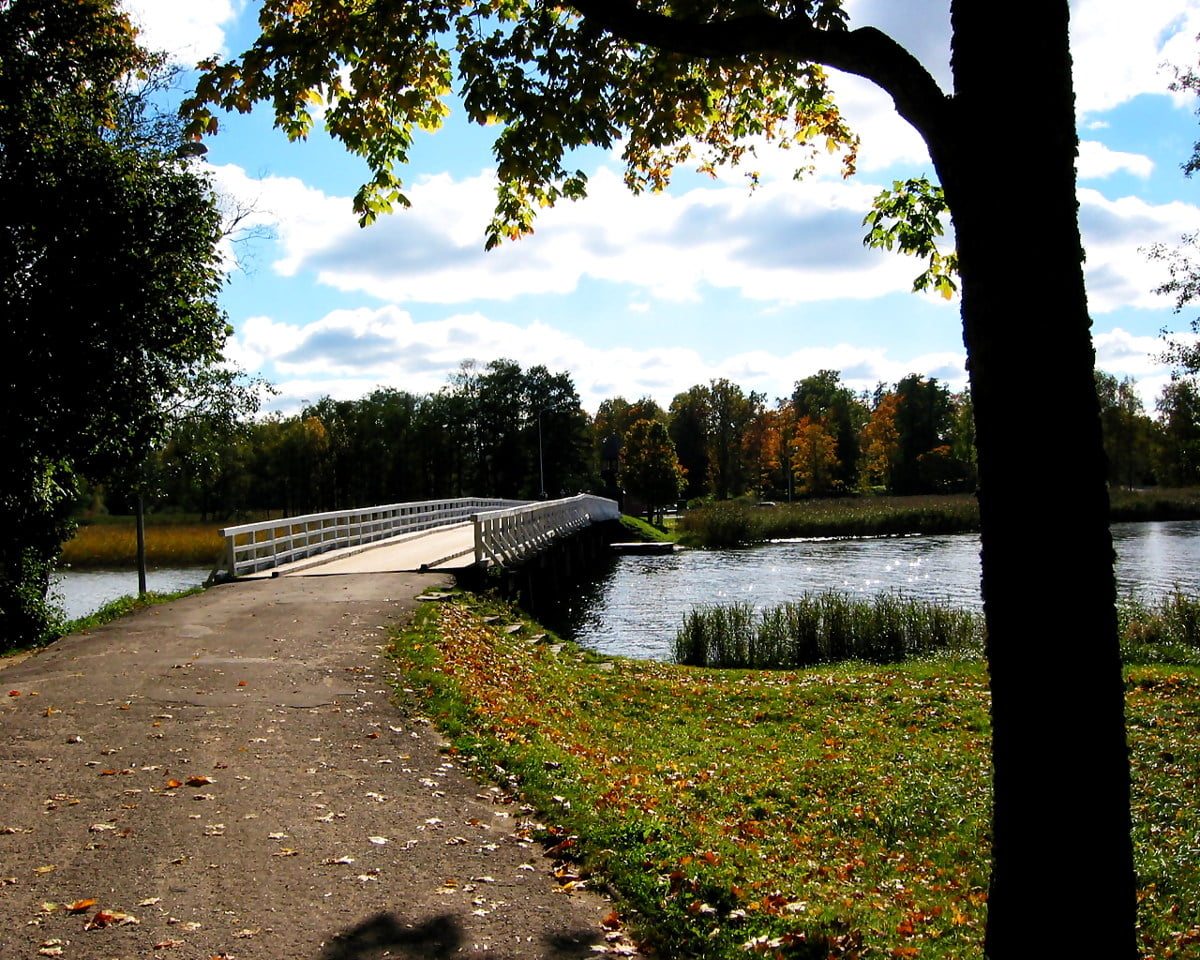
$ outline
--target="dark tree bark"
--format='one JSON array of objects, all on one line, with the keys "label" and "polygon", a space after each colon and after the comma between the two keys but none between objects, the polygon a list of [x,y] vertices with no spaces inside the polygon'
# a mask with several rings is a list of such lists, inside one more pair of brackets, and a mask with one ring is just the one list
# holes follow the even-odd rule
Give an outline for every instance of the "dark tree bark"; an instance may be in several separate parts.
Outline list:
[{"label": "dark tree bark", "polygon": [[[979,458],[983,585],[992,693],[994,783],[993,870],[985,953],[994,960],[1039,955],[1059,943],[1074,956],[1135,958],[1136,886],[1132,858],[1128,763],[1104,454],[1096,394],[1075,193],[1076,134],[1065,2],[991,5],[961,0],[953,4],[955,92],[951,126],[929,143],[953,213],[961,269],[962,313],[975,412]],[[1031,431],[1015,386],[1031,377],[1039,378],[1043,408],[1055,411],[1054,431]],[[1070,480],[1070,502],[1031,490],[1025,465],[1033,458],[1042,476]]]},{"label": "dark tree bark", "polygon": [[[1075,197],[1076,136],[1066,0],[1020,0],[1002,5],[952,0],[954,94],[947,98],[917,60],[878,30],[817,31],[801,19],[748,16],[721,23],[685,23],[606,0],[574,0],[578,9],[626,38],[699,56],[773,53],[826,64],[869,78],[892,96],[898,111],[925,137],[952,211],[961,273],[962,314],[976,422],[982,531],[982,574],[993,704],[994,811],[993,870],[985,951],[992,960],[1014,960],[1065,949],[1075,957],[1136,958],[1136,882],[1132,859],[1129,776],[1106,477]],[[1035,375],[1041,382],[1040,403],[1057,418],[1054,431],[1030,431],[1028,412],[1015,404],[1019,385]],[[1074,495],[1068,503],[1031,491],[1024,465],[1033,459],[1042,476],[1067,480]]]}]

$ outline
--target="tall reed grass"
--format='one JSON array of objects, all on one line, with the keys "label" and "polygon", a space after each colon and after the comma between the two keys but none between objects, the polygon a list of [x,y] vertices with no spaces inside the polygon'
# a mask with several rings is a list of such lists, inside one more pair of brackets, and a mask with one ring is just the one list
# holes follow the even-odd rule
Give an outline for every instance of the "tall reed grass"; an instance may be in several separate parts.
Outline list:
[{"label": "tall reed grass", "polygon": [[674,643],[675,661],[686,665],[729,668],[794,668],[852,660],[879,663],[891,663],[951,650],[967,656],[977,655],[983,649],[983,616],[970,610],[908,598],[896,593],[883,593],[867,600],[831,591],[803,595],[799,600],[757,611],[748,603],[702,607],[688,613]]},{"label": "tall reed grass", "polygon": [[[982,654],[986,630],[981,612],[905,597],[898,593],[884,593],[867,600],[829,591],[803,595],[799,600],[757,611],[748,603],[699,607],[687,615],[674,641],[674,660],[685,665],[724,668],[787,669],[846,661],[890,663],[934,655],[977,656]],[[1153,601],[1129,596],[1117,605],[1122,658],[1126,664],[1171,664],[1200,666],[1200,600],[1177,591]]]},{"label": "tall reed grass", "polygon": [[758,507],[743,501],[716,502],[688,511],[680,521],[682,540],[689,545],[704,547],[724,547],[784,538],[837,536],[842,537],[974,531],[979,528],[978,506],[973,494],[901,497],[870,497],[809,500],[772,507]]},{"label": "tall reed grass", "polygon": [[[146,529],[147,565],[158,567],[171,566],[200,566],[216,564],[224,548],[218,525],[195,523],[149,524]],[[136,530],[133,523],[109,523],[80,526],[73,537],[62,546],[61,564],[77,568],[123,568],[136,566]]]},{"label": "tall reed grass", "polygon": [[1154,601],[1133,597],[1123,599],[1118,604],[1118,619],[1122,648],[1122,660],[1130,664],[1169,663],[1173,664],[1200,665],[1200,600],[1177,590],[1167,596]]}]

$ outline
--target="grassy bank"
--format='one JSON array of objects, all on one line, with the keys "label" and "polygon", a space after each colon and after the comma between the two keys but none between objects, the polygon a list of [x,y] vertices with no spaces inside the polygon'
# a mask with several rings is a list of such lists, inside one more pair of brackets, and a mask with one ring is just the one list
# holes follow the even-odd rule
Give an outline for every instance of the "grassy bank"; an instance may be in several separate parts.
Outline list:
[{"label": "grassy bank", "polygon": [[[505,632],[506,618],[487,623],[471,600],[425,610],[413,630],[397,640],[396,656],[407,672],[404,684],[447,732],[456,750],[540,812],[540,833],[563,860],[563,879],[599,874],[617,887],[633,930],[654,941],[664,954],[728,959],[759,955],[954,958],[979,954],[986,907],[990,773],[987,681],[981,662],[917,661],[883,667],[852,664],[791,671],[709,670],[626,660],[601,661],[576,650]],[[1136,836],[1144,956],[1163,959],[1193,955],[1200,932],[1200,808],[1193,785],[1200,752],[1194,729],[1200,706],[1200,671],[1160,667],[1135,667],[1129,673],[1128,708],[1135,781]]]},{"label": "grassy bank", "polygon": [[[225,543],[218,532],[224,524],[181,521],[169,522],[147,522],[146,533],[147,564],[156,567],[213,565],[220,557]],[[72,568],[120,568],[136,566],[136,527],[133,517],[120,517],[80,526],[71,540],[62,545],[62,563]]]},{"label": "grassy bank", "polygon": [[[681,540],[688,545],[702,547],[723,547],[785,538],[882,536],[903,534],[968,532],[979,530],[978,504],[973,494],[898,497],[871,496],[805,501],[760,508],[744,501],[717,502],[690,510],[680,520]],[[1188,519],[1200,519],[1200,490],[1111,491],[1111,517],[1114,521]]]}]

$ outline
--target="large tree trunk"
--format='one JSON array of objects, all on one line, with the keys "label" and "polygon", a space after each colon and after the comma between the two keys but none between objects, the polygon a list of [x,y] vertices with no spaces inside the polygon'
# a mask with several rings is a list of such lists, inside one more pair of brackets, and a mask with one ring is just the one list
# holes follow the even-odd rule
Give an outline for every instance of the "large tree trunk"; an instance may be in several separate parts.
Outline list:
[{"label": "large tree trunk", "polygon": [[931,144],[953,214],[962,273],[962,311],[975,413],[979,459],[983,584],[992,693],[994,784],[993,870],[985,953],[994,960],[1061,953],[1090,958],[1135,958],[1135,886],[1130,833],[1129,776],[1104,459],[1075,202],[1075,124],[1067,34],[1067,1],[1023,0],[1001,6],[958,0],[953,5],[956,122],[940,143]]}]

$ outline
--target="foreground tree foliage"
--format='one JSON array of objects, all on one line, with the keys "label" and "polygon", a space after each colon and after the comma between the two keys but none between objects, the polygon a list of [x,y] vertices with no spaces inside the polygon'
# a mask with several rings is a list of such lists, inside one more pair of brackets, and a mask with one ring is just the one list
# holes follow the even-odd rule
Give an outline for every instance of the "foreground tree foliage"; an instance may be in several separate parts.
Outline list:
[{"label": "foreground tree foliage", "polygon": [[49,573],[66,531],[78,477],[103,478],[142,462],[163,427],[166,403],[196,370],[218,357],[227,331],[214,299],[220,282],[215,244],[220,236],[220,217],[207,184],[174,155],[182,141],[177,123],[173,140],[163,143],[160,127],[146,123],[140,102],[128,85],[132,73],[154,69],[113,0],[12,0],[0,6],[0,247],[0,348],[10,371],[4,382],[0,439],[6,462],[0,485],[0,649],[38,641],[45,635],[52,613],[46,602]]},{"label": "foreground tree foliage", "polygon": [[[884,33],[869,26],[851,29],[839,0],[576,0],[569,4],[511,0],[424,0],[412,3],[266,0],[259,13],[263,36],[235,63],[210,63],[191,108],[196,136],[217,128],[208,105],[245,110],[266,99],[289,137],[304,136],[322,102],[329,131],[367,159],[375,174],[355,199],[364,223],[404,199],[396,168],[405,161],[415,128],[438,126],[454,82],[472,120],[498,123],[495,151],[501,185],[487,245],[528,232],[535,207],[586,193],[586,176],[568,166],[569,150],[585,145],[621,149],[632,190],[661,188],[680,161],[705,167],[742,160],[759,138],[798,149],[840,147],[847,174],[853,170],[855,141],[827,92],[825,66],[861,75],[881,87],[927,143],[941,187],[909,181],[879,199],[867,241],[928,259],[917,285],[947,292],[954,255],[940,254],[935,241],[946,208],[953,219],[976,430],[994,758],[993,868],[985,952],[995,960],[1045,952],[1068,937],[1073,955],[1092,957],[1135,957],[1135,886],[1130,839],[1129,780],[1103,452],[1075,198],[1076,139],[1066,0],[1023,0],[1003,5],[951,0],[953,90],[943,91],[925,66]],[[1030,339],[1054,376],[1045,386],[1060,429],[1032,434],[1011,409],[1011,386],[1027,376]],[[1069,509],[1025,497],[1026,464],[1033,458],[1048,475],[1075,477],[1077,494]],[[1014,115],[1015,84],[1037,107],[1020,111],[1020,137],[999,128]],[[1032,553],[1029,530],[1052,534]]]}]

